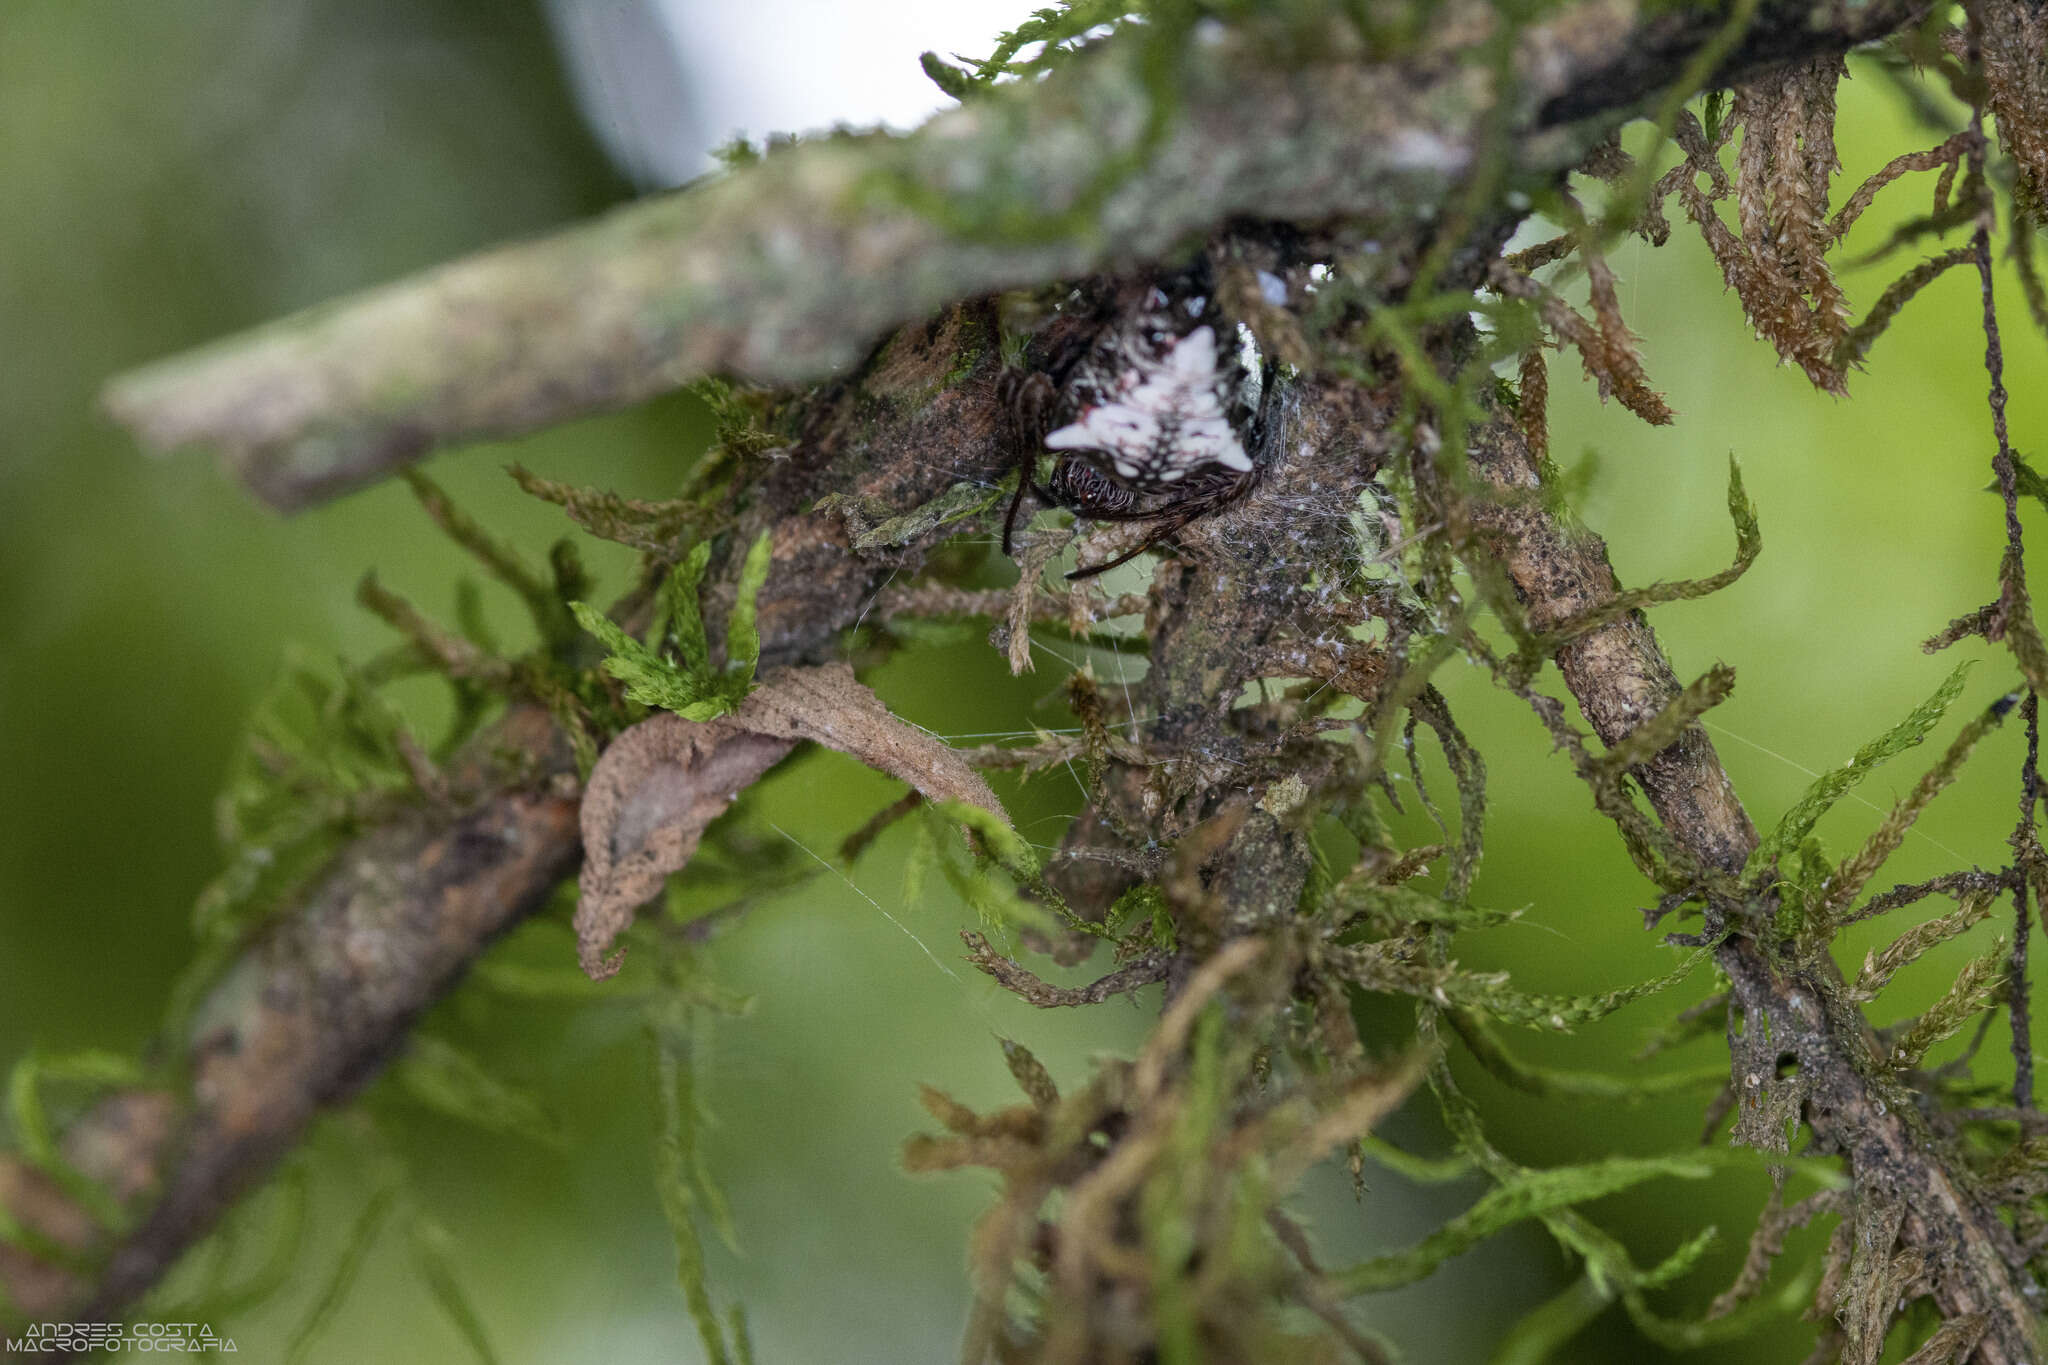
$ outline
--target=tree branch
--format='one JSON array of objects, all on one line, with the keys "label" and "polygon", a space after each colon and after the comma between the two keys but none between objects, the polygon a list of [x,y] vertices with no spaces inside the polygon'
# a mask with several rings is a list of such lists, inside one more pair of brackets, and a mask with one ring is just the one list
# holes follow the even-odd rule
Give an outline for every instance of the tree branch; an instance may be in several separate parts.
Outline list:
[{"label": "tree branch", "polygon": [[[1159,93],[1148,87],[1144,31],[1103,42],[1042,81],[1005,86],[904,136],[834,137],[773,153],[759,164],[535,242],[496,249],[138,370],[109,385],[105,406],[153,451],[208,446],[261,498],[293,511],[370,482],[436,446],[521,432],[629,404],[713,372],[780,385],[815,381],[845,368],[887,331],[959,299],[1161,259],[1239,216],[1351,225],[1393,243],[1449,212],[1490,129],[1493,8],[1477,2],[1445,14],[1412,50],[1370,55],[1347,24],[1309,37],[1198,25],[1172,65],[1174,110],[1157,146],[1141,145]],[[1708,11],[1586,0],[1515,35],[1508,163],[1533,185],[1561,174],[1679,72],[1726,21]],[[1894,30],[1926,8],[1921,0],[1776,0],[1761,7],[1725,73],[1800,54],[1843,49]]]},{"label": "tree branch", "polygon": [[[211,1228],[239,1194],[259,1182],[323,1108],[348,1100],[402,1048],[413,1021],[460,980],[464,968],[576,871],[581,855],[575,770],[565,739],[544,710],[520,706],[467,747],[474,760],[456,789],[482,792],[458,818],[412,808],[343,848],[301,901],[241,954],[204,999],[188,1037],[167,1040],[189,1079],[175,1091],[123,1091],[91,1110],[65,1133],[65,1157],[134,1214],[134,1227],[117,1238],[22,1158],[0,1152],[0,1210],[65,1254],[63,1265],[0,1242],[0,1299],[41,1320],[115,1317]],[[816,434],[750,486],[734,542],[743,550],[762,526],[775,527],[773,570],[757,601],[764,668],[822,658],[896,568],[946,531],[882,556],[851,554],[840,513],[807,508],[823,492],[860,492],[904,508],[931,500],[957,479],[991,478],[1009,462],[997,439],[994,325],[986,309],[961,309],[902,335],[878,353],[865,380],[794,403],[787,420]],[[981,356],[982,364],[960,369],[962,352]]]},{"label": "tree branch", "polygon": [[[1951,1145],[1931,1131],[1909,1091],[1883,1079],[1882,1053],[1829,956],[1807,969],[1784,971],[1745,928],[1727,939],[1715,952],[1747,1024],[1734,1060],[1736,1093],[1747,1110],[1763,1111],[1780,1088],[1790,1089],[1793,1112],[1811,1127],[1816,1152],[1838,1151],[1847,1158],[1858,1212],[1881,1209],[1902,1215],[1896,1236],[1906,1249],[1924,1255],[1936,1300],[1949,1320],[1984,1314],[1988,1326],[1975,1359],[1987,1365],[2016,1365],[2039,1358],[2030,1275],[2007,1258],[2013,1239]],[[1540,486],[1537,469],[1515,424],[1498,418],[1474,436],[1471,467],[1503,500],[1485,513],[1481,527],[1526,603],[1531,626],[1538,630],[1599,606],[1619,592],[1602,540],[1587,530],[1562,523],[1530,495]],[[1567,685],[1604,744],[1616,746],[1682,689],[1653,632],[1639,613],[1591,631],[1560,649],[1556,660]],[[1666,830],[1707,867],[1736,874],[1757,845],[1757,836],[1704,730],[1695,723],[1677,743],[1634,771]]]},{"label": "tree branch", "polygon": [[[1483,9],[1439,25],[1424,52],[1277,64],[1241,38],[1194,43],[1168,136],[1091,210],[1095,232],[1030,234],[996,216],[963,234],[919,196],[1029,207],[1026,223],[1081,202],[1143,125],[1151,103],[1127,43],[1110,44],[1044,82],[999,92],[906,138],[837,139],[774,155],[760,167],[529,246],[508,248],[148,369],[115,384],[107,402],[154,447],[208,443],[274,505],[298,507],[369,480],[434,444],[526,429],[642,397],[714,369],[792,383],[850,364],[887,329],[952,299],[1166,255],[1235,215],[1354,222],[1409,256],[1462,184],[1488,108]],[[118,1095],[72,1128],[73,1162],[146,1211],[134,1230],[105,1248],[26,1167],[0,1157],[0,1205],[72,1249],[108,1253],[97,1268],[56,1275],[0,1246],[0,1289],[40,1316],[113,1315],[143,1290],[330,1105],[360,1088],[473,957],[574,869],[573,769],[545,718],[522,709],[479,746],[523,748],[539,774],[499,786],[454,820],[413,812],[351,844],[307,898],[244,956],[201,1010],[189,1090]],[[1241,506],[1189,527],[1150,591],[1151,667],[1136,688],[1149,766],[1107,761],[1094,808],[1105,823],[1173,846],[1161,884],[1182,937],[1164,977],[1173,991],[1224,942],[1285,924],[1310,871],[1305,798],[1332,775],[1333,753],[1234,703],[1265,660],[1326,625],[1311,586],[1353,555],[1357,490],[1386,457],[1399,395],[1311,377],[1276,397],[1268,440],[1287,453]],[[765,665],[823,658],[896,570],[916,564],[944,527],[889,551],[854,554],[839,514],[812,505],[834,491],[908,511],[960,482],[990,482],[1012,466],[993,389],[1002,344],[992,307],[965,306],[897,334],[852,377],[787,407],[785,458],[760,464],[733,500],[737,545],[771,529],[775,567],[759,601]],[[1742,1008],[1797,1051],[1816,1135],[1844,1147],[1860,1189],[1903,1210],[1900,1237],[1928,1252],[1944,1312],[1988,1315],[1985,1359],[2025,1360],[2032,1319],[2002,1258],[1996,1226],[1908,1104],[1885,1094],[1857,1011],[1832,1009],[1840,981],[1781,978],[1753,941],[1737,937],[1720,950]],[[1518,173],[1551,181],[1680,69],[1717,30],[1713,17],[1587,2],[1519,35],[1511,146]],[[1594,610],[1617,592],[1602,546],[1518,497],[1479,529],[1496,543],[1538,629]],[[1558,653],[1567,682],[1606,743],[1616,744],[1679,690],[1646,624],[1629,617],[1578,636]],[[1757,839],[1703,732],[1694,727],[1638,774],[1665,827],[1707,867],[1737,870]],[[1849,45],[1916,17],[1916,5],[1768,4],[1727,69]],[[1474,440],[1473,469],[1502,492],[1534,489],[1538,475],[1513,429],[1498,423]]]}]

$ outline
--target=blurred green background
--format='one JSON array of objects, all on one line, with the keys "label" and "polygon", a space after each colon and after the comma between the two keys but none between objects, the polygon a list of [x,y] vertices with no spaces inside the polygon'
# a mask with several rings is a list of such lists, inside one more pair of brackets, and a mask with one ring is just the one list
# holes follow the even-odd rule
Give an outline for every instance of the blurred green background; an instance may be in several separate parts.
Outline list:
[{"label": "blurred green background", "polygon": [[[142,1050],[189,949],[189,906],[218,866],[210,808],[241,727],[292,645],[316,659],[367,657],[390,639],[351,599],[365,569],[442,615],[464,563],[401,489],[379,488],[285,522],[262,510],[200,458],[147,462],[92,407],[98,385],[118,369],[474,248],[585,216],[630,195],[582,124],[537,9],[446,0],[14,0],[0,11],[0,845],[0,1058],[83,1047]],[[1595,398],[1556,360],[1553,449],[1567,465],[1598,454],[1584,509],[1630,585],[1714,571],[1733,553],[1723,500],[1728,453],[1739,455],[1764,524],[1764,558],[1732,591],[1657,612],[1655,626],[1686,677],[1721,659],[1738,669],[1736,697],[1712,717],[1723,758],[1760,823],[1932,690],[1955,660],[1922,656],[1918,641],[1993,596],[1999,543],[1973,277],[1953,272],[1916,301],[1841,402],[1819,395],[1754,339],[1683,223],[1667,249],[1619,248],[1624,306],[1680,422],[1655,432]],[[715,1290],[747,1304],[762,1361],[950,1360],[966,1304],[963,1241],[991,1186],[976,1176],[910,1180],[895,1164],[900,1139],[926,1126],[915,1087],[930,1082],[977,1106],[1011,1102],[995,1037],[1021,1039],[1067,1084],[1141,1036],[1154,1000],[1067,1015],[1026,1010],[960,964],[954,934],[973,916],[941,889],[903,904],[900,837],[887,837],[856,869],[755,907],[705,948],[706,974],[755,1003],[705,1038],[699,1062],[710,1165],[731,1200],[740,1247],[712,1249]],[[281,1292],[219,1327],[254,1361],[282,1359],[367,1195],[404,1163],[410,1201],[451,1233],[455,1270],[505,1361],[699,1360],[652,1183],[646,1044],[630,1007],[532,1004],[470,986],[427,1025],[542,1099],[567,1139],[560,1149],[482,1133],[418,1109],[388,1085],[318,1131],[302,1160],[311,1231]],[[1651,896],[1527,712],[1454,663],[1443,680],[1490,765],[1492,817],[1480,901],[1528,909],[1519,925],[1460,943],[1465,965],[1509,968],[1528,990],[1590,993],[1665,971],[1673,960],[1636,914]],[[430,469],[480,519],[537,553],[569,527],[501,474],[514,458],[548,475],[661,497],[706,439],[704,413],[683,397],[512,443],[441,455]],[[1567,1285],[1571,1272],[1542,1233],[1523,1227],[1360,1314],[1421,1362],[1481,1361],[1501,1327]],[[973,639],[896,659],[872,680],[900,713],[959,737],[1059,723],[1057,667],[1017,681]],[[1703,1093],[1632,1109],[1521,1100],[1461,1065],[1501,1147],[1534,1165],[1696,1142]],[[447,1360],[463,1353],[394,1224],[306,1358],[323,1362]],[[1593,1213],[1650,1262],[1710,1221],[1726,1234],[1704,1271],[1665,1300],[1670,1311],[1701,1308],[1737,1265],[1763,1178],[1733,1177],[1608,1200]],[[896,790],[836,755],[810,755],[764,782],[733,815],[755,838],[829,850]],[[1902,880],[2003,857],[2019,756],[2016,725],[1993,739],[1880,880]],[[1479,1192],[1474,1183],[1416,1190],[1381,1172],[1362,1203],[1337,1172],[1320,1172],[1302,1199],[1331,1260],[1409,1243]],[[1525,1057],[1617,1071],[1653,1025],[1706,990],[1704,978],[1570,1038],[1513,1037]],[[1847,87],[1839,140],[1851,183],[1896,152],[1933,143],[1867,78]],[[2006,341],[2016,446],[2041,446],[2042,340],[2014,321]],[[1029,836],[1050,845],[1079,794],[1063,775],[1002,792]],[[1903,1015],[1932,997],[1993,932],[1989,925],[1906,973],[1884,1005]],[[1566,1353],[1582,1362],[1659,1359],[1612,1313]],[[1796,1361],[1812,1329],[1796,1324],[1692,1360]],[[559,918],[523,929],[497,951],[521,962],[571,962]],[[1874,244],[1926,195],[1918,180],[1891,191],[1857,238]],[[1388,1130],[1421,1151],[1443,1141],[1423,1099]],[[1957,716],[2012,685],[2004,662],[1985,655]],[[1931,755],[1887,768],[1860,795],[1885,806]],[[1877,820],[1852,800],[1821,828],[1841,848]],[[1847,275],[1853,300],[1867,304],[1895,264]],[[250,1211],[251,1258],[269,1234],[274,1193]],[[585,555],[616,586],[624,561],[586,540]],[[516,603],[490,598],[494,622],[520,639]],[[1708,1063],[1710,1042],[1658,1065]]]}]

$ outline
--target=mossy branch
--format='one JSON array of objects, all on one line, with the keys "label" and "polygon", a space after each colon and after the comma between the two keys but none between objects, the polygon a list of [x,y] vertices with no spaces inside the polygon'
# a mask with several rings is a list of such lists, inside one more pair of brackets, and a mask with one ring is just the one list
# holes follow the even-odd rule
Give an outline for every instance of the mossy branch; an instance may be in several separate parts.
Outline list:
[{"label": "mossy branch", "polygon": [[[1970,1192],[1973,1177],[1930,1136],[1924,1119],[1881,1080],[1887,1058],[1828,957],[1787,972],[1756,938],[1740,932],[1724,939],[1715,954],[1747,1026],[1734,1051],[1735,1079],[1751,1117],[1737,1128],[1738,1140],[1784,1147],[1780,1117],[1810,1123],[1817,1144],[1846,1152],[1856,1201],[1908,1211],[1897,1227],[1907,1255],[1928,1255],[1937,1269],[1929,1292],[1950,1319],[1984,1317],[1980,1358],[2012,1365],[2035,1357],[2035,1314],[2019,1272],[2006,1259],[2007,1232]],[[1510,500],[1485,518],[1496,551],[1525,598],[1533,626],[1584,613],[1618,590],[1599,538],[1529,508],[1528,493],[1542,482],[1519,428],[1498,417],[1482,429],[1473,449],[1472,469]],[[1634,772],[1666,829],[1704,865],[1728,874],[1770,863],[1706,735],[1695,726]],[[1680,693],[1672,668],[1649,630],[1616,621],[1567,644],[1557,657],[1567,683],[1600,736],[1612,746],[1625,743],[1645,713],[1664,711]],[[1921,741],[1962,687],[1958,675],[1848,768],[1817,781],[1810,800],[1787,815],[1770,847],[1781,849],[1871,764]],[[2005,984],[1996,952],[1976,962],[1955,989],[1916,1026],[1896,1062],[1906,1063],[1986,1004]],[[1778,1076],[1780,1057],[1796,1059],[1796,1076]]]},{"label": "mossy branch", "polygon": [[[1156,120],[1155,47],[1112,40],[1036,84],[991,90],[911,139],[843,138],[775,154],[745,172],[537,246],[511,249],[127,380],[110,400],[157,443],[212,442],[273,502],[297,506],[402,461],[429,444],[542,423],[640,396],[712,367],[789,383],[825,373],[942,300],[1165,255],[1235,213],[1353,220],[1449,274],[1463,236],[1423,228],[1500,186],[1468,172],[1473,147],[1553,179],[1641,98],[1736,37],[1727,17],[1590,4],[1568,8],[1467,64],[1466,34],[1375,58],[1338,46],[1316,63],[1281,64],[1237,34],[1189,47],[1171,123]],[[1938,1256],[1931,1292],[1949,1319],[1983,1335],[1985,1360],[2025,1359],[2032,1318],[1991,1220],[1888,1075],[1975,1015],[2004,987],[1994,952],[1886,1058],[1831,965],[1780,960],[1767,884],[1730,896],[1737,872],[1807,848],[1760,844],[1697,719],[1729,688],[1723,669],[1683,690],[1635,607],[1723,585],[1755,557],[1754,515],[1734,482],[1738,564],[1703,583],[1624,594],[1599,544],[1546,500],[1525,426],[1463,406],[1462,299],[1443,294],[1384,324],[1408,368],[1399,424],[1387,394],[1290,375],[1270,406],[1272,438],[1286,450],[1227,531],[1191,524],[1147,597],[1150,667],[1135,692],[1129,752],[1088,737],[1102,824],[1158,838],[1143,956],[1094,992],[1161,978],[1174,1000],[1131,1080],[1140,1118],[1072,1188],[1062,1229],[1060,1292],[1084,1307],[1099,1276],[1130,1261],[1114,1232],[1134,1226],[1160,1285],[1159,1336],[1190,1339],[1200,1297],[1170,1298],[1200,1242],[1181,1211],[1207,1156],[1283,1136],[1285,1113],[1232,1127],[1231,1097],[1252,1051],[1224,1029],[1226,997],[1279,999],[1308,956],[1297,926],[1320,889],[1309,826],[1321,795],[1355,774],[1329,747],[1260,731],[1234,699],[1315,618],[1311,587],[1350,541],[1362,452],[1384,456],[1388,426],[1418,432],[1416,394],[1432,402],[1463,467],[1415,465],[1413,495],[1436,498],[1458,556],[1495,551],[1494,584],[1513,593],[1608,752],[1584,763],[1600,799],[1618,795],[1624,765],[1660,821],[1602,804],[1669,884],[1708,903],[1711,953],[1749,1030],[1735,1060],[1755,1102],[1736,1131],[1746,1144],[1782,1151],[1785,1118],[1807,1113],[1821,1147],[1847,1153],[1857,1206],[1896,1209],[1901,1258]],[[938,506],[949,484],[964,504],[1010,454],[992,404],[993,309],[967,306],[889,344],[852,382],[803,399],[825,440],[787,460],[750,462],[714,583],[732,676],[716,675],[697,591],[710,551],[680,559],[645,639],[591,612],[584,619],[655,700],[696,707],[766,653],[790,661],[827,655],[894,565],[916,562],[944,519],[897,521],[851,545],[843,497],[899,510]],[[58,1311],[110,1312],[152,1280],[324,1105],[343,1096],[489,936],[487,923],[413,973],[402,1009],[314,1018],[240,1022],[286,1030],[275,1081],[286,1098],[272,1126],[241,1146],[204,1103],[153,1155],[177,1152],[159,1200],[98,1281],[63,1288]],[[1436,1061],[1437,1083],[1463,1152],[1499,1183],[1483,1219],[1534,1215],[1589,1266],[1588,1285],[1660,1342],[1694,1344],[1739,1326],[1659,1319],[1642,1298],[1698,1262],[1701,1238],[1647,1270],[1567,1204],[1663,1168],[1522,1171],[1488,1147]],[[1439,942],[1475,915],[1462,903],[1478,864],[1485,772],[1428,684],[1427,665],[1454,647],[1450,631],[1391,680],[1374,750],[1428,723],[1457,779],[1460,817],[1441,910],[1424,908],[1393,867],[1327,898],[1334,911]],[[401,815],[359,842],[280,921],[271,940],[313,956],[356,897],[433,924],[407,878],[462,876],[440,812]],[[1679,976],[1582,999],[1529,995],[1434,959],[1351,945],[1323,956],[1368,984],[1548,1029],[1595,1017]],[[575,784],[561,735],[524,708],[536,768],[486,789],[449,838],[484,839],[522,801],[558,820]],[[1767,5],[1736,63],[1835,50],[1908,14]],[[440,670],[494,686],[505,678],[487,648],[440,630],[372,583],[364,596]],[[520,832],[519,870],[479,872],[507,916],[534,902],[575,858],[573,837],[552,827]],[[1289,1171],[1360,1132],[1407,1087],[1367,1075],[1353,1094],[1276,1151]],[[558,501],[664,557],[671,508],[568,495]],[[700,1323],[711,1321],[680,1166],[664,1184]],[[921,1148],[926,1157],[1010,1163],[1007,1134],[975,1132],[976,1146]],[[1339,983],[1317,1006],[1322,1036],[1361,1051]],[[1599,1078],[1537,1075],[1497,1050],[1489,1062],[1561,1093],[1607,1093]],[[1513,57],[1530,66],[1513,104],[1487,109],[1485,77]],[[539,600],[538,576],[451,525],[499,575]],[[1007,917],[1011,887],[978,866],[967,898]],[[453,316],[502,322],[504,334],[466,347],[447,344]],[[1037,1115],[1063,1105],[1047,1074],[1016,1064]],[[1141,136],[1147,152],[1127,179],[1103,180]],[[235,970],[291,972],[255,948]],[[546,368],[547,387],[503,360],[510,353]],[[1094,194],[1083,232],[1063,212]]]},{"label": "mossy branch", "polygon": [[[396,1053],[414,1023],[504,931],[575,874],[581,855],[578,770],[569,726],[540,705],[516,705],[448,764],[464,805],[452,812],[414,802],[376,808],[291,883],[261,932],[224,940],[193,1009],[176,1008],[164,1044],[184,1073],[180,1084],[116,1090],[53,1138],[72,1166],[119,1201],[120,1222],[100,1228],[77,1200],[35,1174],[22,1156],[0,1151],[0,1301],[42,1320],[116,1317],[205,1235],[239,1195],[262,1180],[323,1109],[345,1102]],[[817,496],[858,484],[910,506],[941,493],[955,469],[998,469],[991,368],[959,365],[979,334],[973,315],[949,314],[943,325],[884,349],[869,377],[813,399],[821,426],[857,403],[875,417],[790,486],[762,479],[727,560],[711,569],[712,591],[728,604],[727,658],[781,664],[822,655],[859,616],[890,569],[846,555],[839,517],[809,508]],[[453,677],[506,685],[514,665],[439,627],[370,580],[363,601],[407,638],[406,653]],[[766,578],[744,610],[736,587],[750,549],[754,574]]]},{"label": "mossy branch", "polygon": [[[273,507],[294,511],[374,480],[437,446],[522,432],[634,402],[712,373],[793,385],[842,371],[888,330],[959,299],[1169,256],[1240,215],[1318,223],[1348,219],[1392,237],[1453,212],[1474,169],[1473,148],[1504,118],[1514,167],[1534,183],[1565,171],[1727,30],[1713,11],[1616,0],[1583,0],[1519,31],[1511,57],[1520,84],[1511,107],[1495,112],[1486,77],[1496,16],[1485,4],[1464,5],[1406,45],[1378,54],[1335,12],[1303,31],[1186,30],[1169,66],[1142,24],[1094,45],[1039,80],[998,85],[908,136],[842,135],[778,150],[743,168],[540,240],[487,252],[131,372],[108,386],[105,406],[152,451],[208,447]],[[1909,0],[1845,7],[1816,0],[1764,3],[1721,76],[1803,52],[1833,52],[1893,30],[1919,11]],[[1170,91],[1174,117],[1156,125],[1152,114]],[[1061,211],[1091,198],[1095,210],[1076,221]]]}]

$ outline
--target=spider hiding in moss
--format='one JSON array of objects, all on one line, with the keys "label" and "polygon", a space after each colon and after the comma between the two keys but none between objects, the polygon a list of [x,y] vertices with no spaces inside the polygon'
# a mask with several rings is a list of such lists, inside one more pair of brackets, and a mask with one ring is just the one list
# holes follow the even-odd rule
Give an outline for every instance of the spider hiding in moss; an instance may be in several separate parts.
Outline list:
[{"label": "spider hiding in moss", "polygon": [[[1133,318],[1109,330],[1077,367],[1066,388],[1066,422],[1054,428],[1056,388],[1044,373],[1004,375],[1002,396],[1020,429],[1020,479],[1004,522],[1003,551],[1011,555],[1015,525],[1027,491],[1085,520],[1151,522],[1150,535],[1135,548],[1107,562],[1072,570],[1068,579],[1089,577],[1122,565],[1187,525],[1245,496],[1261,473],[1252,455],[1266,369],[1246,329],[1236,328],[1239,347],[1219,356],[1218,331],[1203,294],[1177,298],[1155,286]],[[1034,472],[1042,449],[1058,455],[1048,483],[1037,483]]]}]

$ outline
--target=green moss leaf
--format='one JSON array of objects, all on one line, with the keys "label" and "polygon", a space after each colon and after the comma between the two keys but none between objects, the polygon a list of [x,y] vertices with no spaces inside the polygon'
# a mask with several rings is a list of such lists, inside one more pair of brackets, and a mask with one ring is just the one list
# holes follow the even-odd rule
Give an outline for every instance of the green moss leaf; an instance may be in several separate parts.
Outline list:
[{"label": "green moss leaf", "polygon": [[693,720],[707,720],[730,712],[734,703],[702,673],[690,673],[638,642],[596,608],[580,601],[569,604],[579,624],[610,651],[602,666],[606,672],[626,685],[627,696],[638,703],[682,714]]},{"label": "green moss leaf", "polygon": [[[729,1347],[709,1291],[703,1245],[696,1226],[700,1212],[708,1215],[730,1245],[734,1240],[729,1214],[716,1186],[709,1183],[697,1143],[698,1115],[690,1053],[687,1003],[674,996],[657,1003],[650,1012],[649,1029],[654,1045],[654,1073],[658,1128],[655,1146],[656,1186],[676,1249],[678,1281],[711,1365],[729,1365],[747,1352]],[[743,1319],[734,1322],[743,1339]]]},{"label": "green moss leaf", "polygon": [[287,1365],[298,1365],[337,1315],[354,1284],[380,1231],[395,1205],[398,1190],[393,1186],[387,1186],[376,1191],[364,1205],[347,1235],[342,1252],[315,1301],[296,1327],[287,1345],[284,1358]]},{"label": "green moss leaf", "polygon": [[1971,664],[1967,662],[1957,667],[1930,696],[1896,726],[1862,748],[1848,762],[1818,778],[1799,801],[1760,842],[1744,869],[1744,881],[1753,884],[1787,854],[1800,846],[1823,815],[1880,764],[1922,742],[1961,693]]},{"label": "green moss leaf", "polygon": [[1642,1158],[1618,1157],[1599,1162],[1540,1171],[1526,1171],[1482,1196],[1475,1204],[1411,1248],[1367,1261],[1333,1274],[1332,1283],[1344,1294],[1379,1292],[1415,1282],[1434,1272],[1439,1266],[1515,1222],[1610,1195],[1654,1179],[1707,1180],[1728,1164],[1721,1153],[1702,1151],[1673,1156]]},{"label": "green moss leaf", "polygon": [[729,619],[726,637],[727,671],[750,681],[758,665],[761,644],[757,624],[757,599],[769,573],[772,548],[771,533],[764,530],[751,545],[744,561],[738,581],[735,602]]},{"label": "green moss leaf", "polygon": [[409,1096],[435,1111],[490,1131],[520,1136],[558,1150],[567,1145],[558,1123],[532,1095],[493,1076],[473,1056],[433,1035],[419,1034],[394,1070],[395,1079]]},{"label": "green moss leaf", "polygon": [[672,636],[677,663],[687,672],[703,673],[709,667],[709,647],[698,601],[699,587],[708,564],[711,547],[709,541],[699,541],[675,567],[657,594],[655,614],[647,639],[650,649],[661,650],[665,636]]},{"label": "green moss leaf", "polygon": [[429,1292],[481,1365],[496,1365],[498,1357],[491,1345],[481,1319],[462,1288],[454,1270],[452,1237],[439,1223],[422,1214],[413,1218],[409,1231],[415,1263]]}]

